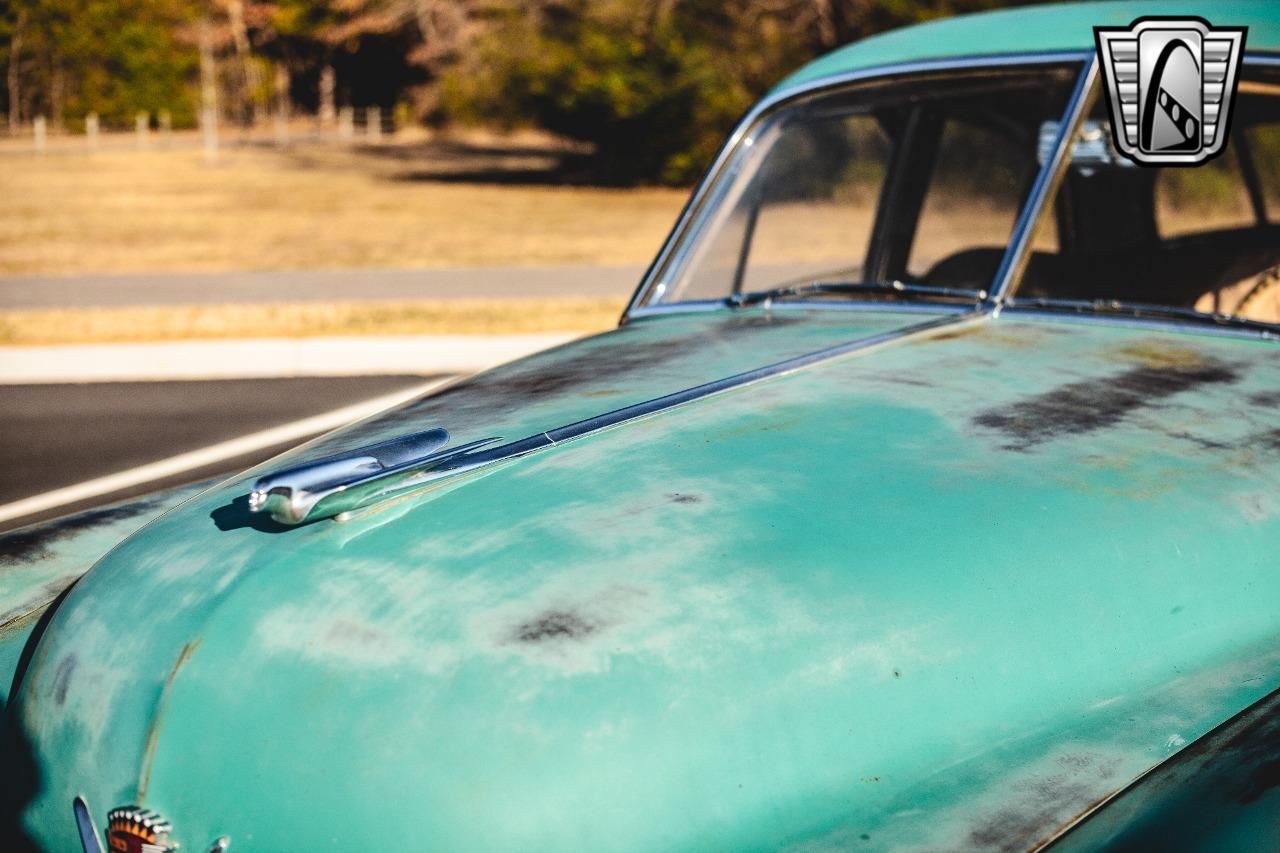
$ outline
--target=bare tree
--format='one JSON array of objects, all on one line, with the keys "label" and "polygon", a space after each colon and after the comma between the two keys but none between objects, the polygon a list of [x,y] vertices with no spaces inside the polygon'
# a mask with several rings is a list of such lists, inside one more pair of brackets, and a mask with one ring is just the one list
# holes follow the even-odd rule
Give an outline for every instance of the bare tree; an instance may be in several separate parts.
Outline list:
[{"label": "bare tree", "polygon": [[21,52],[26,19],[26,12],[20,12],[17,18],[10,43],[9,61],[7,71],[8,107],[8,122],[10,135],[18,135],[21,118],[21,101],[20,72]]},{"label": "bare tree", "polygon": [[241,122],[245,124],[260,124],[263,118],[261,102],[257,96],[261,89],[261,78],[258,67],[254,60],[245,17],[245,8],[243,0],[225,0],[225,9],[229,24],[233,43],[240,67],[239,108]]}]

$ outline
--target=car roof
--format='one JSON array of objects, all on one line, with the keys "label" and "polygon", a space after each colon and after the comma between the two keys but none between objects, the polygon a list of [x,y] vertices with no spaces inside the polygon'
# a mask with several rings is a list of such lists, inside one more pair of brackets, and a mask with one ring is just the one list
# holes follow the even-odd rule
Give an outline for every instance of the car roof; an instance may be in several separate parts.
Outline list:
[{"label": "car roof", "polygon": [[1280,51],[1280,4],[1263,0],[1228,0],[1219,3],[1202,0],[1170,0],[1160,3],[1128,2],[1096,2],[1033,6],[952,17],[894,30],[841,47],[807,64],[778,84],[775,93],[824,78],[900,63],[967,57],[1092,50],[1095,46],[1093,26],[1127,26],[1141,16],[1204,17],[1214,26],[1248,26],[1245,48],[1251,52]]}]

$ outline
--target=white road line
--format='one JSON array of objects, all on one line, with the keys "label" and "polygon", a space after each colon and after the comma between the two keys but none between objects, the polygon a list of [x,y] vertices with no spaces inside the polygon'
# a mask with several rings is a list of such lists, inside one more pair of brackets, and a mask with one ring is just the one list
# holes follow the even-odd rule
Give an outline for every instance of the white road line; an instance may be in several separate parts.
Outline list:
[{"label": "white road line", "polygon": [[0,346],[0,384],[107,382],[320,376],[473,373],[580,337],[575,333],[538,333],[509,335],[437,335],[214,340],[53,346]]},{"label": "white road line", "polygon": [[417,397],[450,381],[450,377],[436,380],[331,411],[267,429],[130,469],[54,490],[0,506],[0,521],[7,521],[171,476],[218,462],[327,431]]}]

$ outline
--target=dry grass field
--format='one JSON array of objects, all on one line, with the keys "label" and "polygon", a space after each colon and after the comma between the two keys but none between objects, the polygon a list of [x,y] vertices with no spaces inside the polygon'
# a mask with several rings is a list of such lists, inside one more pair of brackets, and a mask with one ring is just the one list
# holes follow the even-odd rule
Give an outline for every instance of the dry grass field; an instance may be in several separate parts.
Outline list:
[{"label": "dry grass field", "polygon": [[200,150],[185,145],[171,149],[86,151],[67,144],[40,156],[21,149],[15,141],[0,148],[0,275],[127,273],[193,271],[645,263],[658,248],[687,193],[668,189],[618,190],[548,184],[547,168],[558,153],[538,144],[387,143],[379,146],[341,147],[334,145],[224,147],[215,166],[205,163]]}]

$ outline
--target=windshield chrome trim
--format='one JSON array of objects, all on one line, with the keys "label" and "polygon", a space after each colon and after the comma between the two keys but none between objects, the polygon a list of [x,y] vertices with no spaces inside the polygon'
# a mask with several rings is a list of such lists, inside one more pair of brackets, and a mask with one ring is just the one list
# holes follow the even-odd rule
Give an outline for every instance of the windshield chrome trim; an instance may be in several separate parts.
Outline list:
[{"label": "windshield chrome trim", "polygon": [[696,219],[711,190],[719,184],[725,168],[737,155],[742,144],[765,115],[795,100],[822,92],[882,79],[886,80],[952,70],[973,70],[1070,64],[1076,62],[1088,64],[1097,55],[1094,50],[1071,50],[1020,54],[998,54],[893,63],[820,78],[773,92],[762,99],[739,121],[688,199],[659,251],[644,273],[620,320],[623,325],[640,310],[653,287],[659,283],[658,273],[666,267],[679,246],[687,242],[689,228]]},{"label": "windshield chrome trim", "polygon": [[[865,352],[910,337],[926,335],[939,329],[991,319],[990,313],[973,308],[968,312],[938,317],[857,338],[610,411],[499,445],[500,438],[474,441],[371,472],[367,466],[351,470],[346,478],[326,479],[313,491],[308,491],[295,506],[284,493],[276,504],[269,503],[271,483],[286,481],[320,467],[327,476],[334,461],[376,457],[379,448],[394,447],[397,440],[348,451],[340,456],[296,463],[260,478],[253,487],[260,496],[252,510],[269,513],[275,521],[287,527],[335,517],[339,521],[351,518],[351,514],[392,500],[417,494],[441,480],[509,461],[617,426],[856,353]],[[430,431],[430,444],[436,441],[435,431]],[[414,435],[401,440],[413,443]]]},{"label": "windshield chrome trim", "polygon": [[[755,305],[730,309],[735,312],[758,311],[825,311],[859,311],[875,313],[931,314],[957,314],[973,312],[975,302],[950,302],[940,301],[902,302],[887,300],[864,300],[836,299],[832,300],[789,300],[768,305]],[[703,313],[723,311],[728,307],[723,300],[690,300],[676,303],[661,304],[639,308],[629,316],[632,321],[654,316],[685,313]]]},{"label": "windshield chrome trim", "polygon": [[1040,169],[1027,199],[1022,207],[991,286],[988,301],[997,316],[1004,301],[1019,285],[1029,260],[1036,231],[1043,219],[1046,206],[1052,204],[1070,164],[1074,142],[1098,95],[1100,88],[1099,64],[1096,53],[1091,53],[1081,71],[1059,124],[1051,155]]}]

